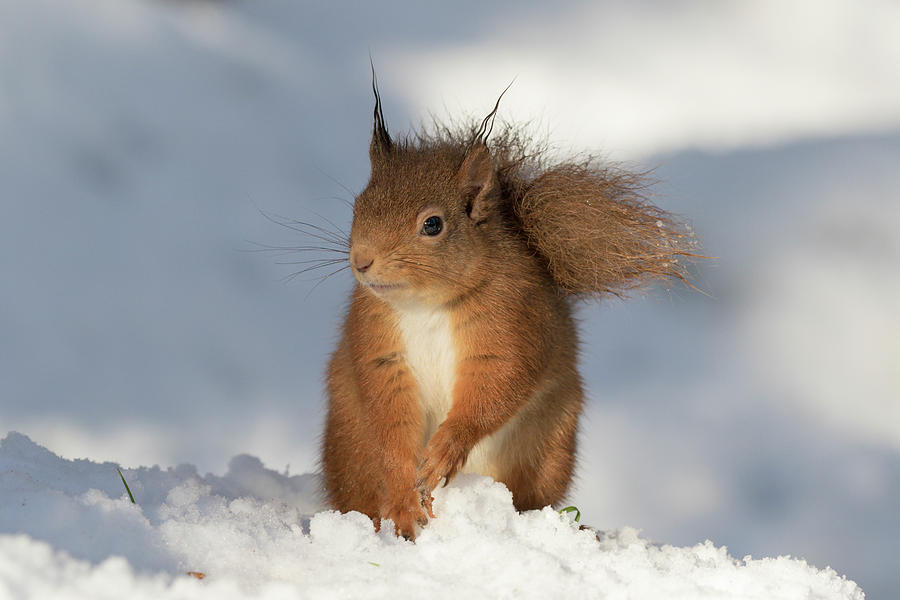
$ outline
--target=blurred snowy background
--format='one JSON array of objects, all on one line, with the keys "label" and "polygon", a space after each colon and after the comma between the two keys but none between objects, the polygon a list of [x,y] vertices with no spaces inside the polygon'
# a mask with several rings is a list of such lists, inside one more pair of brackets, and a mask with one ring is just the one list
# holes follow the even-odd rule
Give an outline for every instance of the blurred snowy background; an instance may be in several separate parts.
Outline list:
[{"label": "blurred snowy background", "polygon": [[709,538],[736,556],[792,554],[845,573],[877,600],[900,588],[900,4],[893,0],[591,3],[316,3],[293,0],[0,0],[0,436],[15,429],[63,456],[118,461],[128,466],[188,463],[219,474],[238,452],[259,456],[269,468],[314,471],[323,408],[322,375],[352,280],[345,272],[310,291],[316,281],[281,282],[294,268],[252,250],[254,243],[298,245],[301,237],[265,219],[259,211],[348,225],[347,200],[366,183],[371,110],[368,52],[378,67],[389,127],[396,133],[436,115],[483,115],[514,76],[500,112],[503,118],[530,120],[562,147],[595,151],[638,168],[655,167],[657,204],[689,217],[709,254],[719,257],[697,276],[710,297],[679,288],[583,308],[583,368],[591,400],[582,430],[579,481],[571,501],[598,528],[641,527],[648,538],[684,546]]}]

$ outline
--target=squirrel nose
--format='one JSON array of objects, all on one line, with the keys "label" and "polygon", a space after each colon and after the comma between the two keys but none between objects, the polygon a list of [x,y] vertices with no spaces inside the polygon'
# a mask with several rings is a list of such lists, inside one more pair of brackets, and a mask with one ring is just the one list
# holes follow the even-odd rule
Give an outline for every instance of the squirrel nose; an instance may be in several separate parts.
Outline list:
[{"label": "squirrel nose", "polygon": [[351,258],[351,263],[358,272],[364,273],[371,267],[374,261],[374,258],[371,254],[363,252],[354,252]]}]

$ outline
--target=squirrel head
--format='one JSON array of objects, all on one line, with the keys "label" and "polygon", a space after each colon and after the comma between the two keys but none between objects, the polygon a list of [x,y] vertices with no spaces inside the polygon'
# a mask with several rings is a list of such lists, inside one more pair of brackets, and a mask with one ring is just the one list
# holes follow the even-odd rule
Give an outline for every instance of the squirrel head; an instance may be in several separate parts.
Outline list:
[{"label": "squirrel head", "polygon": [[355,200],[350,241],[350,265],[356,279],[365,288],[390,303],[414,302],[429,305],[439,305],[452,301],[476,284],[481,263],[492,234],[500,225],[499,203],[501,196],[496,170],[489,150],[481,139],[476,139],[467,150],[451,144],[414,144],[407,141],[394,142],[385,127],[376,90],[375,124],[370,147],[371,175],[368,185]]}]

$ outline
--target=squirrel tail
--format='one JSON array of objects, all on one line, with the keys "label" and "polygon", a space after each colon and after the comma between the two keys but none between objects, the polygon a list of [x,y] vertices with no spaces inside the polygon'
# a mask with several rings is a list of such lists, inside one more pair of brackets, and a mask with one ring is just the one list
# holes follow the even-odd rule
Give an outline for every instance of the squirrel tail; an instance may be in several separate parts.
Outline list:
[{"label": "squirrel tail", "polygon": [[513,208],[530,246],[546,260],[549,270],[560,289],[571,296],[599,297],[609,294],[621,296],[659,281],[674,278],[693,288],[687,277],[687,268],[693,258],[703,258],[695,252],[699,245],[689,226],[673,215],[652,205],[643,194],[647,186],[645,176],[617,169],[600,167],[590,160],[580,163],[563,163],[551,167],[523,186],[515,196]]}]

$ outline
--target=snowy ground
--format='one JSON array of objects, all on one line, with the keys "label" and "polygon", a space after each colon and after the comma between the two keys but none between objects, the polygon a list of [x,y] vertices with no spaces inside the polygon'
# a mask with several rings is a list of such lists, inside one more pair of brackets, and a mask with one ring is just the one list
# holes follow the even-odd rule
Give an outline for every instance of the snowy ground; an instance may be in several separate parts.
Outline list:
[{"label": "snowy ground", "polygon": [[[124,474],[137,503],[132,505],[118,477],[116,464],[64,460],[19,433],[9,433],[0,443],[0,532],[0,598],[134,599],[203,598],[607,598],[691,600],[730,598],[769,600],[863,600],[859,587],[829,569],[820,570],[790,557],[736,560],[710,542],[683,548],[651,544],[629,528],[597,535],[551,509],[516,514],[508,490],[484,477],[465,476],[435,495],[436,516],[413,544],[374,528],[366,516],[319,510],[315,475],[290,476],[266,469],[258,459],[244,455],[233,458],[225,476],[200,476],[194,467],[124,469]],[[201,581],[187,573],[204,573]]]},{"label": "snowy ground", "polygon": [[[654,171],[658,204],[688,216],[709,254],[719,257],[699,271],[697,283],[713,298],[674,288],[631,300],[582,307],[582,368],[590,398],[581,430],[578,476],[571,500],[602,531],[640,526],[646,538],[688,548],[708,538],[741,556],[797,556],[847,575],[874,600],[895,598],[900,587],[900,278],[900,169],[900,36],[894,34],[900,6],[891,0],[813,0],[709,3],[456,2],[452,3],[138,0],[0,0],[0,435],[17,430],[62,456],[138,465],[193,463],[200,472],[225,473],[230,456],[247,452],[278,471],[314,472],[322,413],[321,378],[352,280],[335,276],[311,292],[314,281],[280,282],[296,268],[251,250],[255,243],[298,245],[305,241],[262,217],[259,210],[346,226],[351,215],[345,202],[365,184],[370,123],[369,51],[379,69],[389,127],[397,133],[433,113],[482,114],[514,76],[500,113],[504,118],[533,119],[562,146],[610,154]],[[118,481],[105,475],[87,487],[60,493],[38,485],[29,523],[32,535],[94,564],[115,551],[127,555],[138,571],[172,571],[174,555],[118,550],[104,530],[73,538],[51,537],[56,523],[70,523],[90,486],[119,501]],[[125,472],[158,497],[139,499],[149,522],[171,487],[142,482],[143,472]],[[56,500],[76,508],[50,519]],[[282,500],[294,485],[275,477]],[[150,535],[134,524],[132,536]],[[257,483],[252,496],[267,499]]]}]

